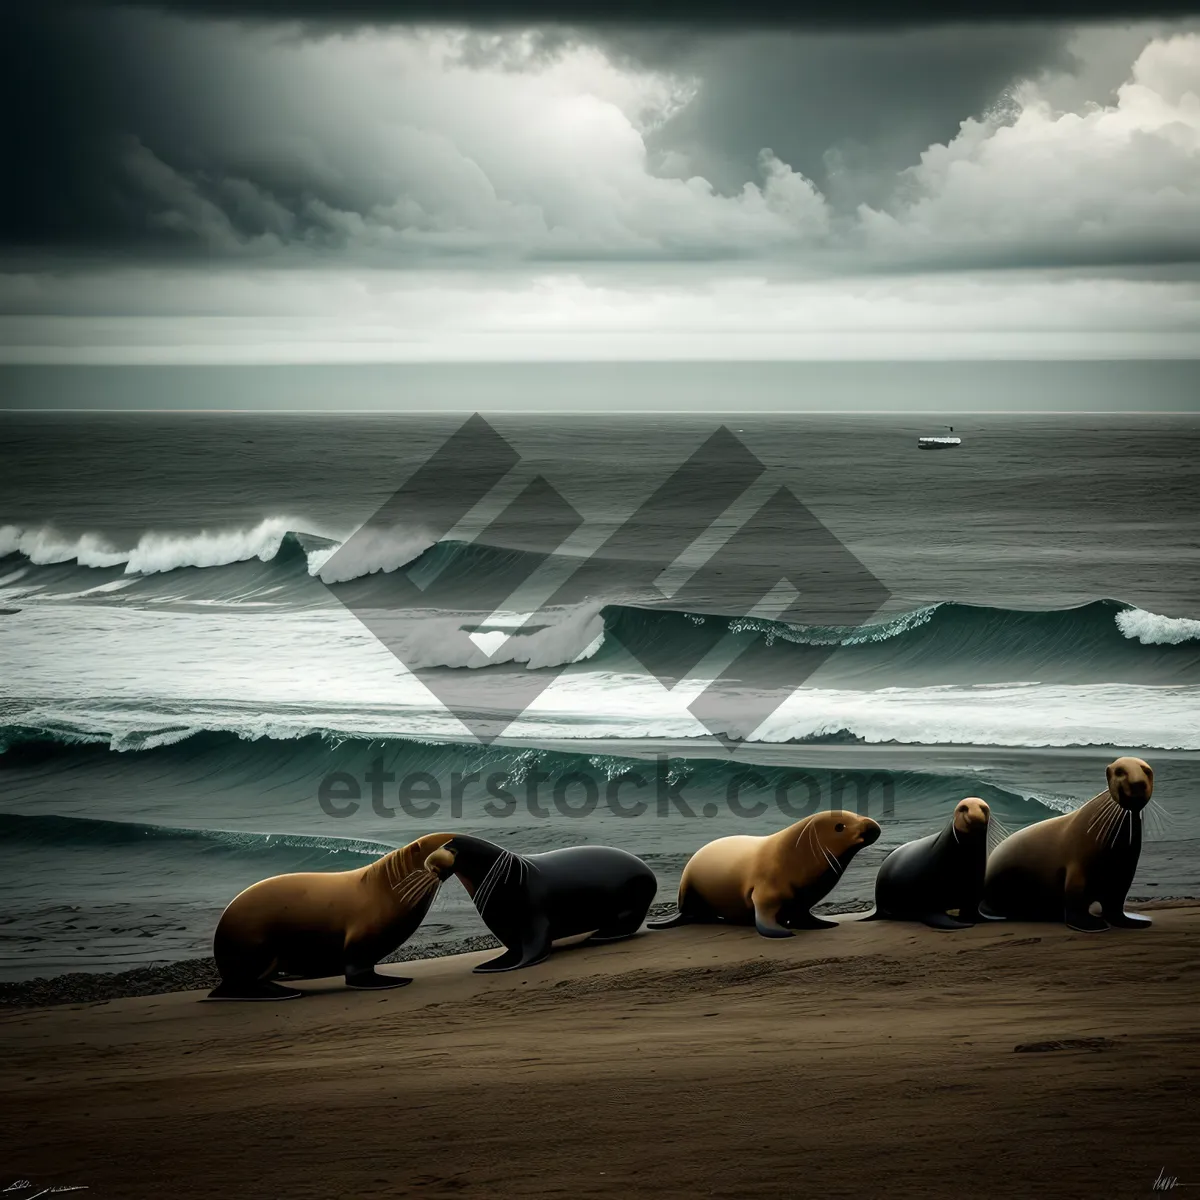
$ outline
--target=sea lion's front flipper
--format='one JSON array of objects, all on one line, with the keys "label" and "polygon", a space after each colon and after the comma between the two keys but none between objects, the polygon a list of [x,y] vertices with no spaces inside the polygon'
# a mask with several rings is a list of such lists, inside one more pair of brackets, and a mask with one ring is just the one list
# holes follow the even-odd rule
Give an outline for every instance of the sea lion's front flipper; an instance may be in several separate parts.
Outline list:
[{"label": "sea lion's front flipper", "polygon": [[413,982],[412,977],[393,976],[377,973],[372,967],[364,970],[352,971],[348,969],[345,975],[345,982],[347,987],[365,990],[380,990],[396,988],[408,985]]},{"label": "sea lion's front flipper", "polygon": [[257,982],[245,984],[224,982],[209,993],[205,1000],[242,1001],[274,1001],[294,999],[302,996],[303,992],[297,989],[287,988],[271,982]]},{"label": "sea lion's front flipper", "polygon": [[774,897],[763,895],[752,895],[756,929],[761,936],[771,938],[794,937],[794,930],[782,925],[779,920],[780,902]]},{"label": "sea lion's front flipper", "polygon": [[1063,920],[1067,926],[1081,932],[1099,932],[1109,928],[1109,921],[1090,913],[1090,901],[1084,889],[1085,885],[1082,871],[1077,867],[1068,868],[1065,891]]},{"label": "sea lion's front flipper", "polygon": [[832,928],[836,928],[840,922],[825,919],[806,911],[795,915],[789,918],[789,927],[794,930],[801,929],[807,929],[811,930]]},{"label": "sea lion's front flipper", "polygon": [[1148,927],[1152,924],[1152,919],[1146,916],[1125,912],[1122,906],[1118,906],[1114,909],[1102,908],[1105,918],[1111,926],[1116,928],[1141,929]]},{"label": "sea lion's front flipper", "polygon": [[971,927],[970,923],[954,919],[945,913],[934,912],[921,915],[920,920],[929,927],[937,930],[948,931],[965,929]]},{"label": "sea lion's front flipper", "polygon": [[1089,912],[1087,908],[1074,907],[1067,905],[1064,909],[1064,921],[1067,926],[1077,931],[1084,932],[1098,932],[1107,930],[1110,926],[1108,921]]},{"label": "sea lion's front flipper", "polygon": [[525,931],[519,946],[509,947],[505,953],[474,968],[474,973],[493,973],[513,970],[534,965],[549,956],[552,946],[549,923],[546,918],[539,919]]}]

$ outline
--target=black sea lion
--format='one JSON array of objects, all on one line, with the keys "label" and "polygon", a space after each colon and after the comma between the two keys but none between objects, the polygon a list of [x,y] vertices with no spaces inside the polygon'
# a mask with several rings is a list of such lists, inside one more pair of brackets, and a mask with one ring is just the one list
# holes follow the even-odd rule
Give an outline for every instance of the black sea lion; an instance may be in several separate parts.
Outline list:
[{"label": "black sea lion", "polygon": [[[1105,930],[1110,926],[1138,928],[1152,924],[1149,918],[1124,912],[1124,903],[1138,863],[1142,839],[1142,811],[1153,795],[1153,770],[1144,760],[1123,756],[1107,767],[1108,789],[1073,812],[1030,825],[1003,841],[992,853],[987,865],[983,906],[985,914],[1025,920],[1062,920],[1073,929],[1088,932]],[[1090,913],[1090,906],[1098,901],[1101,916]]]},{"label": "black sea lion", "polygon": [[830,892],[858,850],[876,841],[881,831],[876,821],[845,811],[819,812],[770,836],[733,835],[710,842],[694,854],[685,867],[680,884],[677,916],[649,924],[651,929],[664,929],[686,923],[722,921],[738,924],[754,924],[761,935],[768,937],[790,937],[796,929],[827,928],[837,924],[812,915],[810,908]]},{"label": "black sea lion", "polygon": [[593,941],[614,940],[634,934],[640,927],[657,890],[657,879],[646,863],[624,850],[600,846],[585,846],[520,856],[476,836],[455,836],[431,856],[431,866],[444,875],[451,869],[465,885],[486,925],[505,946],[507,952],[475,968],[478,973],[500,972],[528,966],[547,958],[555,942],[590,934]]},{"label": "black sea lion", "polygon": [[314,872],[287,874],[264,880],[242,891],[224,910],[214,937],[214,957],[223,982],[210,993],[209,999],[271,1000],[296,998],[304,993],[271,982],[271,977],[280,973],[309,979],[342,973],[348,986],[356,988],[393,988],[412,982],[407,978],[379,975],[373,967],[410,937],[425,916],[444,876],[425,866],[428,856],[451,839],[451,833],[427,835],[361,869],[342,872]]},{"label": "black sea lion", "polygon": [[[935,929],[950,930],[966,928],[980,920],[979,905],[982,897],[987,860],[987,848],[990,808],[981,798],[967,797],[958,803],[950,820],[941,831],[904,844],[892,851],[881,865],[875,881],[875,912],[865,919],[919,920]],[[947,915],[950,909],[958,910],[957,920]]]}]

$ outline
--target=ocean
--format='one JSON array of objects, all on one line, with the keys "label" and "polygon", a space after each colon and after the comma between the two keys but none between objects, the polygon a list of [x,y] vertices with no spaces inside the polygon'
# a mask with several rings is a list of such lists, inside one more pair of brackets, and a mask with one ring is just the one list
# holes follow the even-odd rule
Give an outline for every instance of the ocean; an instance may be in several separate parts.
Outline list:
[{"label": "ocean", "polygon": [[[643,412],[576,415],[498,412],[486,418],[495,436],[478,455],[438,456],[468,414],[355,412],[355,372],[336,374],[338,412],[6,412],[0,428],[0,978],[110,970],[208,954],[219,911],[243,886],[281,871],[351,868],[433,829],[470,831],[526,853],[588,841],[619,845],[647,859],[671,901],[686,857],[716,835],[776,830],[819,806],[858,808],[881,821],[883,838],[859,856],[828,900],[846,906],[870,899],[874,871],[890,847],[938,828],[961,796],[981,795],[1008,829],[1067,810],[1103,789],[1105,764],[1122,751],[1150,760],[1163,813],[1151,824],[1132,896],[1200,896],[1200,420],[1194,414],[968,413],[963,415],[755,413],[753,395],[734,395],[713,415]],[[464,891],[451,880],[413,941],[418,945],[486,932]],[[953,421],[961,447],[920,453],[915,439]],[[711,453],[678,489],[666,483],[706,445]],[[155,375],[168,407],[170,372]],[[651,520],[632,520],[658,494]]]}]

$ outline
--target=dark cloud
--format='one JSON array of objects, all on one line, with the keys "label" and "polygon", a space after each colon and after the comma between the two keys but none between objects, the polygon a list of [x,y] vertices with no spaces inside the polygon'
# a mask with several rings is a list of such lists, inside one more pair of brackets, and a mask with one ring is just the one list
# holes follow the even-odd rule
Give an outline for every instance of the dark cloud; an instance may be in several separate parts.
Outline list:
[{"label": "dark cloud", "polygon": [[334,22],[459,21],[474,23],[659,24],[687,28],[717,25],[732,29],[759,24],[778,27],[850,29],[938,24],[982,24],[1019,21],[1078,21],[1167,18],[1200,13],[1198,0],[857,0],[851,5],[842,0],[143,0],[147,7],[206,16],[317,20]]},{"label": "dark cloud", "polygon": [[1070,69],[1073,64],[1067,49],[1068,30],[1055,26],[1006,26],[983,29],[958,28],[880,33],[803,35],[791,32],[679,38],[643,36],[631,31],[609,37],[614,48],[645,64],[694,75],[704,81],[696,99],[648,140],[652,149],[681,152],[689,168],[728,192],[752,176],[758,149],[764,146],[821,187],[842,208],[880,200],[898,171],[912,164],[929,144],[950,141],[965,118],[981,116],[1015,82],[1051,69]]},{"label": "dark cloud", "polygon": [[[400,179],[379,170],[380,147],[344,107],[339,119],[321,112],[320,97],[291,95],[277,68],[260,70],[242,34],[229,23],[171,18],[154,11],[50,6],[6,10],[0,18],[0,103],[9,115],[4,153],[10,184],[0,191],[0,236],[7,247],[159,256],[254,255],[297,244],[317,252],[341,248],[355,217],[395,203],[398,187],[428,195],[415,219],[436,226],[436,190],[428,177]],[[695,22],[672,29],[547,27],[517,43],[507,34],[467,33],[459,49],[462,62],[518,69],[547,62],[573,44],[599,43],[615,58],[696,78],[700,89],[690,104],[647,139],[663,174],[700,174],[729,196],[760,176],[760,151],[765,147],[847,204],[875,197],[880,181],[911,162],[928,143],[952,136],[962,118],[983,110],[1012,79],[1064,63],[1064,29],[1050,26],[859,34],[714,34]],[[158,6],[207,13],[317,17],[332,10],[313,3],[288,7],[249,3]],[[339,7],[343,19],[403,9]],[[305,30],[280,25],[278,37],[306,37]],[[423,244],[414,241],[405,252],[419,256]],[[570,244],[551,255],[571,257]],[[684,257],[705,251],[679,247]]]},{"label": "dark cloud", "polygon": [[[986,185],[972,190],[942,168],[963,121],[1004,105],[1013,82],[1050,73],[1060,80],[1075,70],[1071,26],[1039,23],[837,32],[715,30],[696,21],[672,27],[560,24],[524,31],[474,26],[459,33],[444,53],[468,69],[451,75],[420,58],[413,36],[312,24],[217,21],[137,7],[0,11],[0,101],[6,113],[0,240],[9,266],[18,258],[262,261],[401,266],[432,262],[481,267],[531,258],[546,263],[667,260],[696,263],[777,254],[818,271],[1195,260],[1189,164],[1146,117],[1136,144],[1119,163],[1105,148],[1114,132],[1060,143],[1050,116],[1026,126],[1021,139],[1001,138],[969,170]],[[647,125],[635,128],[639,89],[659,86],[644,71],[696,84],[687,103],[666,102]],[[1195,69],[1195,47],[1161,53],[1154,85],[1168,98]],[[563,70],[585,81],[569,106],[544,89],[560,58],[571,56]],[[643,74],[622,76],[585,48],[599,46],[610,62],[637,66]],[[1127,63],[1140,46],[1127,29],[1119,37]],[[1115,73],[1106,69],[1098,101],[1107,102]],[[320,6],[300,4],[293,13],[312,19]],[[916,172],[923,150],[943,149]],[[963,140],[952,154],[974,153]]]}]

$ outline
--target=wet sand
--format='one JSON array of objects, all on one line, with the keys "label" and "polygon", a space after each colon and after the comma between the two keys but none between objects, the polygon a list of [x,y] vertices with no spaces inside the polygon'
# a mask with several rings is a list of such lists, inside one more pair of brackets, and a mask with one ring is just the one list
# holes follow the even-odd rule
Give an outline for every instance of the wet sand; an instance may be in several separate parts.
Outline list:
[{"label": "wet sand", "polygon": [[347,992],[338,980],[300,984],[310,995],[284,1004],[200,1004],[201,991],[0,1013],[0,1102],[5,1113],[2,1188],[21,1178],[38,1188],[82,1186],[94,1197],[542,1197],[927,1197],[1130,1197],[1150,1194],[1159,1175],[1178,1179],[1177,1195],[1200,1194],[1200,901],[1154,908],[1152,930],[1083,935],[1055,926],[993,924],[949,934],[893,923],[846,924],[839,929],[768,942],[750,930],[692,927],[563,952],[527,971],[487,977],[469,973],[494,950],[385,967],[416,979],[410,987],[377,994]]}]

